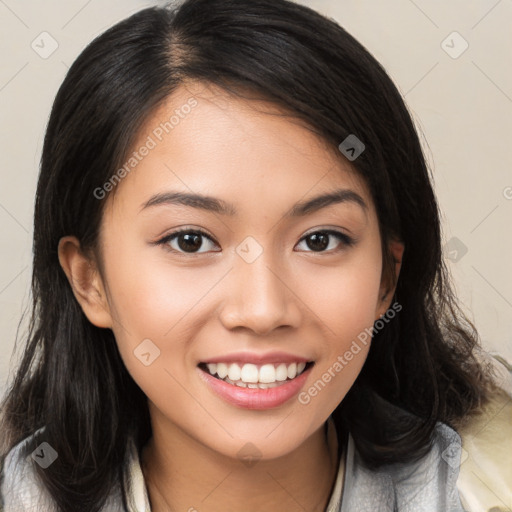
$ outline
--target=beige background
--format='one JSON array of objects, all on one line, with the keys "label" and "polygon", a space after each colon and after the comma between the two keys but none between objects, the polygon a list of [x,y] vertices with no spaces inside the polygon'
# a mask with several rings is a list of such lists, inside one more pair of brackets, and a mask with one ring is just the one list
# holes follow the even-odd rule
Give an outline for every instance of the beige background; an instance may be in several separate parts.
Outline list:
[{"label": "beige background", "polygon": [[[305,4],[335,19],[369,49],[384,66],[402,92],[424,138],[429,160],[434,168],[435,185],[442,211],[447,263],[453,274],[461,300],[479,330],[486,350],[502,354],[512,362],[512,273],[511,268],[512,172],[510,152],[512,125],[512,73],[510,64],[512,13],[512,0],[453,0],[449,2],[427,0],[303,0]],[[30,304],[32,217],[38,167],[45,127],[53,99],[68,67],[88,42],[111,25],[141,8],[155,3],[133,0],[72,0],[66,1],[0,0],[1,67],[0,72],[0,141],[2,165],[0,169],[0,220],[2,233],[0,259],[0,394],[15,360],[11,358],[17,327],[23,308]],[[46,50],[51,49],[52,38],[59,47],[44,59],[30,46],[40,44],[44,36]]]}]

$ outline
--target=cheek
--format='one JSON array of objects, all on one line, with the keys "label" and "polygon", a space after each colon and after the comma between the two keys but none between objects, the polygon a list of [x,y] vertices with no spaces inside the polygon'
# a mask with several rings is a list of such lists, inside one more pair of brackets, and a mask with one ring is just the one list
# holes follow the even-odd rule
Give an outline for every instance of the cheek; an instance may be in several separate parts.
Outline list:
[{"label": "cheek", "polygon": [[[148,251],[138,251],[125,245],[123,250],[116,250],[119,257],[111,261],[111,266],[107,269],[111,303],[115,316],[119,321],[115,323],[114,333],[121,357],[127,370],[137,384],[151,400],[165,404],[171,395],[176,402],[182,397],[181,386],[177,383],[186,381],[189,330],[189,318],[193,318],[194,306],[211,285],[211,278],[202,284],[200,279],[191,278],[191,273],[167,262],[162,258],[157,261],[148,257]],[[187,403],[180,403],[180,407],[185,407]]]},{"label": "cheek", "polygon": [[380,254],[375,250],[356,251],[336,267],[319,267],[309,273],[302,286],[303,293],[307,303],[314,312],[323,334],[318,349],[318,360],[309,384],[298,401],[303,405],[315,411],[314,417],[322,417],[330,414],[344,398],[358,376],[365,361],[371,344],[371,328],[374,323],[380,285],[381,271]]},{"label": "cheek", "polygon": [[118,258],[109,270],[109,284],[115,309],[119,319],[126,326],[127,330],[138,336],[162,338],[166,335],[170,336],[178,322],[185,323],[187,316],[222,276],[222,271],[213,267],[186,267],[176,263],[176,260],[166,259],[165,249],[155,248],[148,251],[130,252],[126,249],[129,258]]},{"label": "cheek", "polygon": [[[166,381],[170,378],[161,371],[172,368],[172,372],[183,379],[191,356],[189,343],[194,337],[194,332],[201,329],[201,323],[210,317],[204,308],[210,307],[207,296],[226,272],[225,268],[210,266],[184,267],[166,258],[165,249],[154,248],[149,251],[130,248],[126,243],[121,251],[121,244],[115,248],[118,258],[109,260],[110,264],[106,270],[108,278],[112,310],[117,321],[114,325],[114,332],[120,352],[127,369],[140,386],[150,388],[157,374]],[[141,343],[146,343],[150,349],[155,345],[158,350],[152,349],[159,355],[150,366],[145,367],[137,357]]]},{"label": "cheek", "polygon": [[298,294],[306,305],[314,312],[316,317],[321,320],[326,330],[326,336],[330,339],[337,338],[342,341],[352,336],[356,336],[364,328],[373,325],[377,305],[381,276],[381,263],[379,254],[372,251],[358,250],[349,255],[338,264],[331,266],[310,266],[309,271],[303,269],[300,273],[299,285],[297,289],[302,290]]}]

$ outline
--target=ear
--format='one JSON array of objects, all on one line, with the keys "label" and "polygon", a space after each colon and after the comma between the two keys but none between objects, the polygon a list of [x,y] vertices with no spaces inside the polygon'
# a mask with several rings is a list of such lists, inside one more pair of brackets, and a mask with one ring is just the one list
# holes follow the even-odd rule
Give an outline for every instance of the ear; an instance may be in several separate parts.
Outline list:
[{"label": "ear", "polygon": [[[396,284],[392,287],[392,276],[383,274],[381,281],[381,286],[379,292],[379,300],[377,305],[376,316],[375,320],[381,317],[390,307],[392,298],[395,292]],[[389,246],[394,262],[394,270],[396,277],[396,282],[398,282],[405,246],[404,246],[403,242],[394,239],[390,241]]]},{"label": "ear", "polygon": [[98,327],[105,328],[112,328],[112,320],[108,303],[105,291],[101,277],[93,261],[82,253],[79,240],[73,236],[67,236],[60,239],[58,247],[58,255],[60,264],[64,271],[69,281],[74,294],[82,309],[90,322]]}]

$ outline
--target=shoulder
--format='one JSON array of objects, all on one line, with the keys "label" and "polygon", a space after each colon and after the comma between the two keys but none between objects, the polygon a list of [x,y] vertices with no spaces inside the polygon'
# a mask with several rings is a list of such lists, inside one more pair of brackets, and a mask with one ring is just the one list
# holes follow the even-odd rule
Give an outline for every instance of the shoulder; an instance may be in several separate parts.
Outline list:
[{"label": "shoulder", "polygon": [[54,506],[46,489],[39,480],[33,466],[36,462],[32,455],[31,447],[36,437],[44,428],[44,426],[35,433],[27,437],[12,448],[3,460],[0,469],[0,511],[5,512],[12,512],[37,511],[44,510],[50,512],[54,510]]},{"label": "shoulder", "polygon": [[447,512],[464,511],[460,499],[457,486],[460,465],[463,455],[461,437],[456,431],[444,423],[438,422],[433,433],[432,443],[430,451],[420,460],[409,464],[396,464],[388,470],[394,486],[397,506],[398,511],[407,510],[442,510]]},{"label": "shoulder", "polygon": [[341,512],[356,512],[369,510],[409,512],[435,512],[441,510],[445,512],[487,512],[512,509],[512,463],[509,455],[512,451],[512,365],[502,358],[485,357],[495,369],[497,388],[490,401],[465,419],[464,423],[451,427],[443,423],[437,423],[433,433],[430,451],[421,459],[413,463],[394,464],[383,466],[377,470],[370,470],[363,464],[350,435],[347,452],[347,467]]},{"label": "shoulder", "polygon": [[[38,464],[44,469],[58,458],[58,454],[48,443],[36,441],[37,436],[44,431],[44,426],[33,434],[25,438],[11,449],[0,464],[0,512],[55,512],[59,509],[48,490],[40,480],[34,464]],[[120,487],[118,485],[110,494],[101,511],[106,512],[120,512],[124,510]],[[130,465],[134,464],[134,452],[131,447],[128,451]],[[130,512],[138,512],[146,509],[130,508]]]},{"label": "shoulder", "polygon": [[438,422],[433,433],[431,448],[423,458],[415,462],[390,464],[382,466],[376,470],[371,470],[366,467],[356,450],[353,440],[350,435],[347,450],[347,458],[343,500],[340,512],[360,512],[372,510],[395,512],[436,512],[441,510],[445,512],[466,512],[461,504],[456,485],[461,454],[461,439],[457,432],[445,424]]},{"label": "shoulder", "polygon": [[462,455],[459,479],[457,483],[463,505],[468,512],[487,512],[493,510],[505,510],[512,509],[512,462],[510,456],[512,452],[512,366],[504,357],[487,355],[486,359],[493,367],[497,387],[489,402],[469,416],[463,425],[456,427],[462,439]]}]

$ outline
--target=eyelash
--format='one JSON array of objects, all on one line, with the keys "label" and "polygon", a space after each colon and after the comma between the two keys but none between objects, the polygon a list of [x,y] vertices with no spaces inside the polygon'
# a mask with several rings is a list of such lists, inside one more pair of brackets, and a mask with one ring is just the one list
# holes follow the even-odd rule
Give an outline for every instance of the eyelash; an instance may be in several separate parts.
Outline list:
[{"label": "eyelash", "polygon": [[[207,238],[214,243],[218,245],[207,233],[200,229],[182,228],[171,233],[154,243],[157,245],[162,245],[167,251],[185,256],[198,256],[206,253],[202,252],[185,252],[174,249],[169,246],[169,242],[176,238],[181,234],[196,234]],[[329,229],[324,230],[320,229],[309,233],[300,239],[299,243],[306,239],[312,235],[319,233],[330,235],[336,238],[347,248],[354,246],[356,244],[357,240],[341,232]],[[334,249],[336,250],[324,251],[305,251],[308,252],[320,254],[324,253],[331,254],[342,249]]]}]

